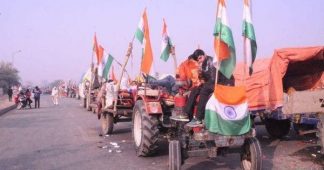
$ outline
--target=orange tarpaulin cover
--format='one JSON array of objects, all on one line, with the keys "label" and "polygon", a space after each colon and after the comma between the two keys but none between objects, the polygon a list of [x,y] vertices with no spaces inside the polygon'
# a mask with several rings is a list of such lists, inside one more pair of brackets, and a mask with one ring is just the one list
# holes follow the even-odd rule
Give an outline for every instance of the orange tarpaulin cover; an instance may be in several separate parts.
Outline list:
[{"label": "orange tarpaulin cover", "polygon": [[[248,77],[248,71],[246,71],[246,86],[249,105],[250,110],[268,109],[273,110],[283,105],[283,93],[290,87],[294,87],[297,91],[306,90],[310,90],[318,88],[324,88],[324,46],[320,46],[318,47],[296,48],[285,48],[276,50],[271,58],[256,60],[253,66],[254,71],[252,75]],[[234,75],[236,85],[244,85],[243,76],[243,65],[241,62],[236,68]]]}]

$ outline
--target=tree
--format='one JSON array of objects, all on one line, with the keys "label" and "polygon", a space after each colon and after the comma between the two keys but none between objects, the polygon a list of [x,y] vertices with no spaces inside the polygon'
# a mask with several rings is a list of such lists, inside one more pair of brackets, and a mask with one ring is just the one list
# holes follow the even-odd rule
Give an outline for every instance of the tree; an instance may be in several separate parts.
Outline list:
[{"label": "tree", "polygon": [[9,87],[20,84],[19,79],[20,81],[20,78],[18,74],[20,72],[10,63],[1,61],[0,64],[0,88],[2,88],[5,92],[7,91]]}]

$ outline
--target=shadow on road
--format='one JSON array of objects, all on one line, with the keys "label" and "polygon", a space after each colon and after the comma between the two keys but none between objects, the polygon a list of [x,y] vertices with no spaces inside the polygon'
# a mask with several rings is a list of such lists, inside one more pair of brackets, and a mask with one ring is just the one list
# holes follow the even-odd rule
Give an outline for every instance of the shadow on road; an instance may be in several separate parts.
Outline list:
[{"label": "shadow on road", "polygon": [[322,148],[319,146],[311,146],[304,148],[290,155],[291,156],[297,156],[301,158],[301,161],[310,161],[318,165],[322,165],[320,166],[324,167],[324,155],[322,155],[319,153],[317,152]]}]

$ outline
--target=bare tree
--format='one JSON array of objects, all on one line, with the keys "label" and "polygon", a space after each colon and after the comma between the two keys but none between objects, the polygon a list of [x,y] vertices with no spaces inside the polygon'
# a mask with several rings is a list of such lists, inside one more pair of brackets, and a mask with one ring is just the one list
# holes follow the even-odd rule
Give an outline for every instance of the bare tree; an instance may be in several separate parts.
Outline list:
[{"label": "bare tree", "polygon": [[0,88],[2,88],[5,92],[11,86],[15,85],[20,84],[19,79],[20,81],[20,78],[18,74],[19,72],[11,63],[0,61]]}]

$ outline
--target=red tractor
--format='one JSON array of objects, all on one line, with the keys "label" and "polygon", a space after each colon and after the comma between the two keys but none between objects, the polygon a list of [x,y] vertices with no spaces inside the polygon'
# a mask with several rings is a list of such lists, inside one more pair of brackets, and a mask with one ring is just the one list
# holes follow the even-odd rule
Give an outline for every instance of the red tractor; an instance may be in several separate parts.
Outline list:
[{"label": "red tractor", "polygon": [[[133,117],[133,136],[135,143],[136,152],[138,156],[150,156],[156,152],[158,148],[158,141],[161,134],[166,135],[170,142],[169,145],[169,165],[170,169],[179,169],[184,162],[184,160],[190,156],[200,156],[205,155],[211,157],[226,153],[227,150],[232,151],[232,148],[237,148],[241,147],[241,164],[243,169],[262,169],[262,154],[260,145],[258,141],[255,137],[252,129],[241,135],[233,136],[225,136],[221,134],[216,134],[208,131],[204,126],[194,127],[194,128],[186,126],[187,122],[185,119],[177,119],[175,116],[179,114],[184,114],[183,109],[186,103],[187,92],[184,88],[180,88],[178,94],[173,96],[160,88],[155,88],[144,87],[137,92],[136,101],[134,106]],[[178,82],[177,84],[183,84]]]}]

